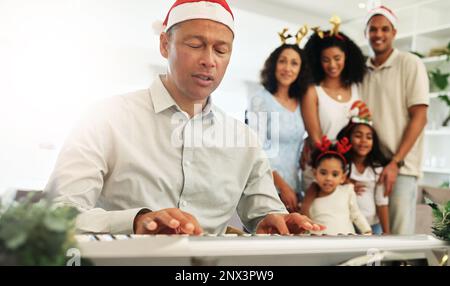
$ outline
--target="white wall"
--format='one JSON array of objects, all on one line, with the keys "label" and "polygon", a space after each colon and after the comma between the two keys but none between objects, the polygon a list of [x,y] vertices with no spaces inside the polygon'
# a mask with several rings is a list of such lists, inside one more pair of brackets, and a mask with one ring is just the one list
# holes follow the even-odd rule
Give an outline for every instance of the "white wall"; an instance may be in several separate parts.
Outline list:
[{"label": "white wall", "polygon": [[[165,63],[158,51],[158,37],[154,35],[151,26],[156,19],[162,20],[172,1],[134,0],[0,0],[0,193],[9,188],[23,188],[42,189],[51,171],[59,149],[70,129],[92,103],[107,96],[148,87],[155,73],[164,69]],[[247,90],[257,82],[259,71],[266,57],[279,43],[277,32],[286,26],[296,30],[298,25],[235,9],[237,31],[232,60],[222,85],[214,96],[214,102],[230,114],[242,120],[247,101]],[[303,24],[302,16],[298,15],[299,24]],[[322,24],[318,18],[318,22],[309,24]]]}]

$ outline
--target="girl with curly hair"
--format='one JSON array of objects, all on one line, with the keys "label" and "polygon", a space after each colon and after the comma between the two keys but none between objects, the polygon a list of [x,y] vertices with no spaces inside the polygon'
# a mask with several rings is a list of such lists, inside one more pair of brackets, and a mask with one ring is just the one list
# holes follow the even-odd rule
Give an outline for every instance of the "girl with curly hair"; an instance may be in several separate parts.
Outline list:
[{"label": "girl with curly hair", "polygon": [[335,140],[338,133],[348,122],[347,114],[352,104],[359,99],[358,90],[358,86],[363,80],[366,71],[365,58],[358,46],[342,32],[333,33],[329,31],[318,33],[314,33],[308,41],[304,49],[311,68],[314,85],[310,86],[302,100],[302,113],[305,126],[309,136],[307,140],[302,154],[303,184],[304,189],[308,188],[314,180],[309,161],[310,153],[314,148],[315,144],[319,143],[322,136],[326,136],[331,140]]}]

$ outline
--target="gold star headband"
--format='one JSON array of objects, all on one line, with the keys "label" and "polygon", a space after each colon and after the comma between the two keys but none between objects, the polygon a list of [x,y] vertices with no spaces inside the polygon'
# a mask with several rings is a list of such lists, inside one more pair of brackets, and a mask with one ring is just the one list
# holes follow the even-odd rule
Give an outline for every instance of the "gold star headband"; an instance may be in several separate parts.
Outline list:
[{"label": "gold star headband", "polygon": [[[295,36],[296,42],[295,40],[295,44],[299,45],[304,37],[308,34],[308,27],[309,26],[305,25],[300,28]],[[293,37],[291,34],[287,34],[288,30],[288,28],[284,28],[281,32],[278,33],[280,40],[282,44],[286,44],[288,39],[292,38]]]},{"label": "gold star headband", "polygon": [[332,16],[329,21],[332,25],[332,27],[330,30],[330,32],[325,34],[326,33],[319,28],[321,27],[315,27],[311,29],[322,39],[326,36],[335,37],[341,40],[345,40],[344,39],[339,33],[340,26],[342,22],[341,23],[341,19],[337,16]]}]

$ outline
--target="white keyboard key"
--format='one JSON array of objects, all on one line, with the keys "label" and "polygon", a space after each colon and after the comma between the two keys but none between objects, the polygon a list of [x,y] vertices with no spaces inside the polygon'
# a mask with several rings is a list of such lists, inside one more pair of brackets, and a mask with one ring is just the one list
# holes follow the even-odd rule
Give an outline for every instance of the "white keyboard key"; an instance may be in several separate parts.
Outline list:
[{"label": "white keyboard key", "polygon": [[98,234],[100,235],[96,235],[97,239],[101,241],[112,241],[115,239],[109,234]]},{"label": "white keyboard key", "polygon": [[224,235],[220,235],[223,237],[238,237],[238,234],[222,234]]},{"label": "white keyboard key", "polygon": [[142,239],[148,237],[148,235],[140,235],[132,234],[129,236],[133,239]]},{"label": "white keyboard key", "polygon": [[79,242],[88,242],[95,241],[97,240],[94,235],[90,234],[86,234],[88,235],[75,235],[76,240]]}]

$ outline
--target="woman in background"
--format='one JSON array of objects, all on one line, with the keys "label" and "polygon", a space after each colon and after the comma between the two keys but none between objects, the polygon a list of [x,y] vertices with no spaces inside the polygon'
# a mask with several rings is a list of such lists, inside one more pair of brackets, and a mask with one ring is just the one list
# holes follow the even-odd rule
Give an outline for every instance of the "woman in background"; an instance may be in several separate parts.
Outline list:
[{"label": "woman in background", "polygon": [[261,73],[261,83],[263,88],[250,99],[250,103],[248,117],[250,126],[257,131],[264,149],[268,155],[273,172],[274,182],[281,199],[290,213],[298,210],[298,202],[301,197],[301,186],[298,175],[299,169],[299,160],[305,134],[305,129],[301,113],[301,100],[307,89],[310,82],[310,76],[303,52],[297,44],[283,44],[270,54]]},{"label": "woman in background", "polygon": [[350,108],[355,101],[359,99],[358,86],[362,81],[367,70],[364,56],[358,46],[344,34],[335,30],[328,31],[318,31],[311,36],[305,47],[305,53],[310,63],[314,85],[310,86],[302,101],[302,113],[308,135],[303,152],[301,166],[303,170],[303,187],[306,191],[314,180],[309,160],[310,154],[316,144],[319,144],[322,137],[327,136],[331,141],[335,140],[338,133],[348,122],[348,115]]}]

